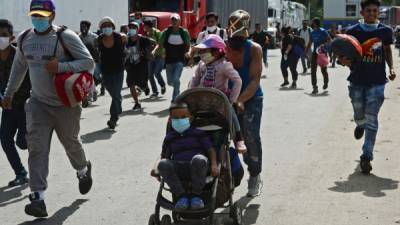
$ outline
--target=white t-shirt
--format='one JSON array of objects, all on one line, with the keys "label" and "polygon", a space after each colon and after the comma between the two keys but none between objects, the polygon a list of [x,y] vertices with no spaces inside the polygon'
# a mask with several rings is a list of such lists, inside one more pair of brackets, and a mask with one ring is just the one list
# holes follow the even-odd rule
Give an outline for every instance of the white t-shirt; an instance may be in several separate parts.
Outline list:
[{"label": "white t-shirt", "polygon": [[[206,39],[207,39],[207,37],[211,34],[206,30],[201,32],[200,32],[197,38],[196,44],[199,44]],[[222,29],[223,31],[223,40],[227,41],[228,37],[227,33],[225,29],[217,28],[216,32],[212,34],[215,34],[219,36],[220,36],[221,32]]]},{"label": "white t-shirt", "polygon": [[307,29],[305,30],[302,28],[300,29],[299,36],[305,40],[305,43],[307,46],[309,42],[311,37],[310,36],[311,32],[311,28],[307,27]]}]

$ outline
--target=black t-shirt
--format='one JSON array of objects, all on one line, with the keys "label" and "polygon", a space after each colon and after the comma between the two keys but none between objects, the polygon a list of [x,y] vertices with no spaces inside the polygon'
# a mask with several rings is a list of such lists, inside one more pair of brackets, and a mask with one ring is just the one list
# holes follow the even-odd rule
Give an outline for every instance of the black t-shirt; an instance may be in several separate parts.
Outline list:
[{"label": "black t-shirt", "polygon": [[348,78],[349,81],[355,84],[362,85],[379,85],[387,83],[386,70],[386,64],[385,57],[384,46],[393,44],[393,32],[391,28],[383,24],[379,24],[376,30],[370,31],[364,31],[360,24],[356,24],[347,30],[347,34],[354,36],[361,44],[363,49],[363,58],[361,63],[353,66],[350,76]]},{"label": "black t-shirt", "polygon": [[258,32],[260,33],[254,32],[251,37],[253,40],[255,42],[261,45],[261,47],[265,48],[266,46],[267,48],[265,41],[266,43],[266,38],[268,37],[269,39],[269,35],[266,31],[262,30],[264,31]]},{"label": "black t-shirt", "polygon": [[287,35],[283,38],[282,43],[282,50],[281,48],[282,55],[285,54],[286,51],[289,45],[292,45],[292,49],[289,51],[289,55],[291,55],[294,51],[293,52],[294,42],[294,37],[291,35]]}]

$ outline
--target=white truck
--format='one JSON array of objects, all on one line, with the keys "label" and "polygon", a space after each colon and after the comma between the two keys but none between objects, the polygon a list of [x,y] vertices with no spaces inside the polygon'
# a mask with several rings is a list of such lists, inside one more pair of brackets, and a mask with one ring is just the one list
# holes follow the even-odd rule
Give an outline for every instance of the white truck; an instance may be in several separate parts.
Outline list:
[{"label": "white truck", "polygon": [[[87,20],[92,22],[92,30],[98,30],[98,23],[103,17],[108,16],[112,17],[115,21],[117,27],[123,24],[128,24],[128,0],[97,0],[93,1],[85,0],[55,0],[56,8],[56,18],[54,23],[58,25],[64,25],[77,32],[79,31],[80,20]],[[31,27],[31,21],[28,15],[30,5],[30,1],[24,0],[0,0],[0,18],[9,20],[13,23],[15,31],[19,32]]]},{"label": "white truck", "polygon": [[307,8],[302,4],[295,2],[283,0],[268,0],[268,32],[272,37],[270,48],[275,48],[278,42],[280,41],[278,35],[277,37],[278,31],[278,27],[281,28],[284,26],[290,26],[293,28],[298,28],[302,26],[302,21],[306,18]]}]

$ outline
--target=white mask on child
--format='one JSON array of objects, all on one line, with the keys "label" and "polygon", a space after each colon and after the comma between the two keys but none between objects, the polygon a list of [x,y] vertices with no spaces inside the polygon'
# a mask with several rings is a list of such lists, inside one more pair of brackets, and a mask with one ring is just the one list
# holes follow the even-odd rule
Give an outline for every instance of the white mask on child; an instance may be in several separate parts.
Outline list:
[{"label": "white mask on child", "polygon": [[8,37],[0,37],[0,50],[5,50],[10,44],[10,38]]}]

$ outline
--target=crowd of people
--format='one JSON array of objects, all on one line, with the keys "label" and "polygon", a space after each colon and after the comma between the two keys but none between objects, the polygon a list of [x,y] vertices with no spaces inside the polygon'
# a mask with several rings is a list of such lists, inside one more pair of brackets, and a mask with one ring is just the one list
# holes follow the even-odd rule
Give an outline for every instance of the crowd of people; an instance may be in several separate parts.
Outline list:
[{"label": "crowd of people", "polygon": [[[142,13],[135,13],[135,20],[116,31],[116,23],[111,17],[105,17],[99,22],[97,34],[90,31],[92,25],[91,21],[81,21],[79,34],[54,24],[56,7],[53,0],[31,0],[30,14],[33,27],[26,30],[15,39],[12,22],[4,19],[0,20],[0,84],[3,110],[0,131],[1,145],[17,177],[9,183],[10,187],[29,183],[31,189],[30,202],[25,209],[26,214],[37,217],[46,217],[45,192],[47,188],[48,165],[50,146],[53,130],[57,134],[77,175],[80,193],[85,194],[89,192],[93,182],[91,174],[92,166],[86,157],[79,138],[81,106],[66,107],[60,99],[53,80],[58,73],[89,71],[93,74],[94,83],[88,96],[82,103],[84,107],[97,99],[98,93],[95,86],[100,85],[100,95],[104,95],[106,90],[111,97],[110,116],[107,127],[115,130],[122,111],[122,90],[125,76],[134,104],[132,110],[142,110],[139,95],[143,93],[153,98],[166,94],[168,84],[173,89],[171,98],[170,117],[172,129],[166,136],[159,164],[152,174],[163,177],[174,193],[179,196],[175,207],[181,209],[199,209],[205,206],[200,194],[205,183],[206,167],[211,164],[211,175],[218,176],[215,152],[205,134],[190,125],[192,117],[187,105],[175,101],[181,90],[180,79],[185,65],[193,65],[197,56],[199,61],[189,88],[201,87],[217,89],[225,93],[232,105],[232,119],[235,130],[234,146],[237,152],[243,154],[250,175],[247,196],[256,197],[261,191],[262,150],[260,130],[263,107],[263,93],[260,83],[263,68],[268,67],[268,47],[271,37],[256,23],[254,33],[250,34],[250,13],[239,9],[230,15],[227,29],[218,28],[219,18],[216,13],[208,13],[205,30],[199,33],[196,44],[192,45],[188,30],[182,26],[179,14],[172,14],[170,26],[163,31],[158,30],[150,20],[143,19]],[[321,21],[316,18],[312,20],[310,28],[307,20],[297,31],[288,27],[282,28],[281,58],[281,68],[284,81],[282,87],[290,85],[288,68],[292,76],[291,88],[297,88],[298,73],[297,66],[301,59],[304,74],[311,68],[312,94],[318,94],[317,71],[319,66],[323,75],[323,89],[327,90],[329,82],[328,70],[329,58],[333,68],[338,60],[342,64],[350,67],[350,92],[356,121],[355,138],[361,139],[365,131],[365,142],[360,166],[364,172],[370,173],[373,150],[378,127],[378,112],[383,103],[386,79],[385,62],[390,67],[390,80],[396,79],[390,46],[393,42],[393,30],[378,22],[380,0],[363,0],[361,4],[363,20],[358,24],[347,29],[346,33],[352,35],[361,43],[370,48],[378,42],[382,44],[380,49],[374,49],[365,53],[362,60],[357,63],[345,55],[336,55],[330,44],[340,32],[334,27],[327,31],[321,27]],[[176,168],[196,170],[191,175],[194,195],[190,198],[180,183]],[[24,168],[16,147],[29,150],[28,171]],[[166,82],[161,74],[165,67]]]}]

